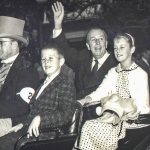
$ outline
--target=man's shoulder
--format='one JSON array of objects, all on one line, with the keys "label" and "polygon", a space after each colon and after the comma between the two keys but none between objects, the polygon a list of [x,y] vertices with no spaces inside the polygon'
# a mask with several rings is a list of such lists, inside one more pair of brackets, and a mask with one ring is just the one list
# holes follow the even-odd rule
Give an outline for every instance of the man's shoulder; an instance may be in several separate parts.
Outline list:
[{"label": "man's shoulder", "polygon": [[106,58],[106,62],[110,63],[112,67],[113,66],[116,66],[118,63],[116,59],[115,58],[114,54],[110,53],[107,59]]},{"label": "man's shoulder", "polygon": [[33,64],[28,58],[27,56],[23,54],[19,54],[14,63],[14,65],[18,68],[16,69],[23,70],[34,68],[33,67],[34,65]]},{"label": "man's shoulder", "polygon": [[117,62],[117,61],[113,53],[109,53],[109,57],[107,57],[116,62]]},{"label": "man's shoulder", "polygon": [[85,49],[81,49],[79,52],[78,58],[79,57],[78,59],[81,61],[86,61],[87,59],[87,61],[91,60],[93,56],[92,55],[91,51],[87,50],[89,49],[83,48]]}]

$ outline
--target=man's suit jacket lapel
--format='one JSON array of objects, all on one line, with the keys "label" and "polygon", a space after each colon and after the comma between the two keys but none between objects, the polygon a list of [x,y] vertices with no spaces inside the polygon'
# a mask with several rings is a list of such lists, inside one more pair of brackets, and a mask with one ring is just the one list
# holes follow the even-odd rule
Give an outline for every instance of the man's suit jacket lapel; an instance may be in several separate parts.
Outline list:
[{"label": "man's suit jacket lapel", "polygon": [[83,68],[82,68],[85,75],[90,73],[91,72],[92,60],[93,59],[92,55],[89,54],[89,55],[86,60],[86,61],[83,62]]},{"label": "man's suit jacket lapel", "polygon": [[84,71],[85,77],[84,75],[83,81],[84,87],[88,88],[94,86],[95,85],[95,81],[97,81],[96,75],[95,78],[92,74],[91,69],[93,57],[91,55],[87,60],[87,61],[84,65],[84,69],[85,67]]},{"label": "man's suit jacket lapel", "polygon": [[[61,76],[59,75],[51,81],[51,83],[47,85],[47,86],[42,92],[38,98],[39,99],[44,97],[44,95],[49,93],[50,95],[49,91],[50,92],[51,89],[56,88],[59,83],[60,81],[61,83]],[[38,91],[35,95],[35,98],[36,96],[38,93]],[[39,90],[40,90],[40,89],[39,88]]]},{"label": "man's suit jacket lapel", "polygon": [[15,77],[16,79],[16,74],[19,74],[16,72],[18,72],[22,64],[21,65],[22,59],[21,61],[21,56],[19,55],[14,62],[11,67],[5,80],[2,90],[3,90],[8,86],[10,86],[11,88],[10,82],[13,78],[13,81]]},{"label": "man's suit jacket lapel", "polygon": [[[106,73],[107,75],[107,68],[108,68],[110,64],[109,63],[112,56],[110,55],[98,70],[96,74],[93,76],[93,74],[91,74],[91,69],[88,75],[87,73],[87,75],[84,79],[84,82],[85,88],[88,88],[100,85],[100,84],[103,79],[103,77]],[[91,62],[92,64],[92,61]]]}]

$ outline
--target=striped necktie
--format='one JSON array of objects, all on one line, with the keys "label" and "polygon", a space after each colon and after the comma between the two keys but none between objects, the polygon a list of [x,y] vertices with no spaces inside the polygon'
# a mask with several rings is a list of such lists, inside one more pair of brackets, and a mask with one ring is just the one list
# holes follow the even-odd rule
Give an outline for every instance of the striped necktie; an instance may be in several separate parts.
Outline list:
[{"label": "striped necktie", "polygon": [[2,64],[2,65],[0,69],[0,92],[1,90],[6,78],[9,71],[12,63],[6,63]]}]

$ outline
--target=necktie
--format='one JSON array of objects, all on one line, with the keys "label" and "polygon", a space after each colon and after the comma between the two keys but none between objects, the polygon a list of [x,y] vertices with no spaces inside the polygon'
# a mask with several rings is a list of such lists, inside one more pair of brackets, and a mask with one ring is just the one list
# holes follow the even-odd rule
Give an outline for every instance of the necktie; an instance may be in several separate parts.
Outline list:
[{"label": "necktie", "polygon": [[94,60],[95,62],[95,64],[92,69],[92,73],[94,73],[94,75],[97,71],[98,67],[98,60]]},{"label": "necktie", "polygon": [[11,65],[13,63],[6,63],[8,64],[3,64],[1,68],[0,69],[0,92],[4,83],[8,73]]},{"label": "necktie", "polygon": [[39,87],[36,95],[36,99],[38,99],[38,98],[47,86],[50,82],[48,82],[50,81],[46,79],[43,84]]}]

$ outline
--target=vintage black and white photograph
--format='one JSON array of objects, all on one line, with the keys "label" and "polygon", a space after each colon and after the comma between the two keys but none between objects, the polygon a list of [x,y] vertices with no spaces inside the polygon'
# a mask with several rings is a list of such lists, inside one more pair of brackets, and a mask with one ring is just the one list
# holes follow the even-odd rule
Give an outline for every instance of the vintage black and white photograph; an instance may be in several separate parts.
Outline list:
[{"label": "vintage black and white photograph", "polygon": [[0,150],[150,150],[150,101],[149,97],[150,93],[150,0],[0,0]]}]

